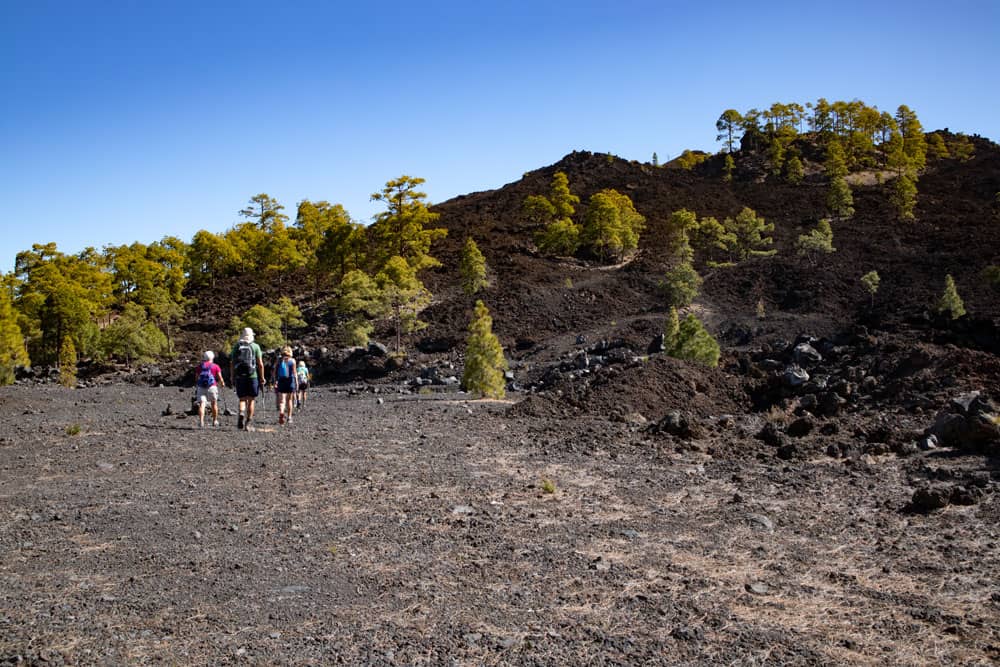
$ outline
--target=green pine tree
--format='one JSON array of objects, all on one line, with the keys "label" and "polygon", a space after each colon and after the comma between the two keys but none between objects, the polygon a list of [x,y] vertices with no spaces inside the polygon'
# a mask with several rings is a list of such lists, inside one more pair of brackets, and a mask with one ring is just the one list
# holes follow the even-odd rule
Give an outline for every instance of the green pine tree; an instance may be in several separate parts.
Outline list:
[{"label": "green pine tree", "polygon": [[464,246],[460,257],[459,270],[460,279],[463,290],[466,294],[471,296],[490,285],[487,275],[487,265],[484,257],[472,237],[469,237]]},{"label": "green pine tree", "polygon": [[764,235],[774,230],[774,223],[766,223],[764,218],[760,217],[750,208],[744,207],[735,218],[726,218],[723,225],[727,233],[733,235],[737,241],[731,246],[731,250],[741,262],[751,256],[770,256],[775,254],[776,250],[765,250],[765,246],[770,246],[773,242],[772,237]]},{"label": "green pine tree", "polygon": [[10,385],[15,379],[14,371],[16,366],[26,366],[30,363],[21,331],[17,323],[17,318],[12,303],[9,291],[5,285],[0,285],[0,385]]},{"label": "green pine tree", "polygon": [[400,256],[417,271],[440,266],[440,261],[430,255],[431,244],[447,236],[447,230],[442,228],[426,228],[441,216],[437,213],[431,213],[426,202],[426,194],[416,190],[426,179],[404,175],[387,183],[381,192],[372,194],[371,200],[385,202],[387,210],[377,215],[370,229],[376,250],[377,260],[376,265],[381,268],[391,257]]},{"label": "green pine tree", "polygon": [[620,260],[624,253],[637,248],[640,234],[644,227],[645,218],[636,211],[630,198],[612,189],[605,189],[593,195],[590,199],[585,221],[580,233],[581,242],[595,251],[604,259],[610,258]]},{"label": "green pine tree", "polygon": [[915,219],[915,212],[917,200],[917,188],[915,180],[911,175],[911,171],[905,170],[895,179],[890,196],[890,200],[894,207],[900,220],[911,221]]},{"label": "green pine tree", "polygon": [[667,271],[664,279],[660,284],[660,289],[664,293],[667,304],[672,307],[684,307],[693,302],[698,295],[703,280],[697,272],[690,261],[683,261],[676,264]]},{"label": "green pine tree", "polygon": [[733,174],[735,170],[735,162],[731,154],[727,153],[724,158],[723,171],[723,179],[726,183],[733,181]]},{"label": "green pine tree", "polygon": [[465,390],[486,397],[503,398],[505,394],[505,379],[504,374],[508,367],[501,345],[492,331],[492,319],[488,310],[481,300],[477,300],[472,321],[470,323],[466,349],[465,364],[462,381],[462,385]]},{"label": "green pine tree", "polygon": [[75,388],[77,379],[77,356],[76,349],[71,336],[65,336],[60,344],[59,353],[59,383],[68,388]]},{"label": "green pine tree", "polygon": [[822,254],[828,254],[836,251],[833,245],[833,234],[829,219],[822,219],[817,223],[817,228],[804,235],[799,235],[796,247],[800,256],[808,256],[814,263],[816,256]]},{"label": "green pine tree", "polygon": [[664,347],[668,354],[672,354],[673,351],[677,346],[680,324],[679,315],[676,307],[671,307],[669,312],[664,331]]},{"label": "green pine tree", "polygon": [[[681,321],[673,338],[673,344],[667,349],[670,356],[686,360],[694,361],[710,367],[716,367],[721,354],[719,345],[703,326],[696,316],[689,314]],[[676,311],[672,311],[669,327],[676,321]]]},{"label": "green pine tree", "polygon": [[963,302],[957,292],[956,286],[953,278],[950,274],[945,277],[945,286],[944,291],[938,302],[936,309],[938,313],[950,315],[951,319],[957,319],[966,314]]},{"label": "green pine tree", "polygon": [[852,217],[855,211],[853,206],[854,202],[852,193],[849,185],[844,177],[836,177],[831,181],[827,199],[827,205],[832,215],[839,219],[844,219]]},{"label": "green pine tree", "polygon": [[875,294],[877,293],[880,283],[880,275],[874,270],[867,273],[861,277],[860,281],[870,296],[871,301],[869,306],[873,306]]}]

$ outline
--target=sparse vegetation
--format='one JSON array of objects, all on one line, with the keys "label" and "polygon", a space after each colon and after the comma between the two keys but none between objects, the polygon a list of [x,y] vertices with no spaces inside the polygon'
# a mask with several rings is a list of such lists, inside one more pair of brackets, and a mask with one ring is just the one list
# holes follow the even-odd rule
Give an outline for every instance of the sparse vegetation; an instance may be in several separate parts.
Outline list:
[{"label": "sparse vegetation", "polygon": [[873,270],[863,275],[860,280],[862,285],[868,293],[870,297],[870,306],[873,306],[875,294],[877,293],[881,280],[879,274]]},{"label": "sparse vegetation", "polygon": [[540,483],[540,488],[544,494],[555,494],[557,490],[556,483],[552,480],[547,478],[543,478]]},{"label": "sparse vegetation", "polygon": [[81,433],[82,429],[81,425],[78,423],[74,423],[67,426],[65,430],[66,435],[72,437],[77,436]]},{"label": "sparse vegetation", "polygon": [[951,319],[957,319],[966,314],[964,304],[958,293],[953,277],[950,274],[945,277],[945,285],[944,290],[936,306],[936,311],[941,314],[945,314],[949,315]]}]

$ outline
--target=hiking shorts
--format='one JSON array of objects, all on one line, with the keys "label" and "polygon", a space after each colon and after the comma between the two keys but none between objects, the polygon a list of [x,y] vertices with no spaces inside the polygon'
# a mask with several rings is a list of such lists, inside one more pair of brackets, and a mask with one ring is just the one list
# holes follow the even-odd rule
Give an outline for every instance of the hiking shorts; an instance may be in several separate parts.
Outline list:
[{"label": "hiking shorts", "polygon": [[218,402],[219,394],[219,389],[218,385],[213,385],[209,387],[197,387],[196,396],[196,402],[202,404],[209,403],[214,404]]},{"label": "hiking shorts", "polygon": [[298,389],[300,392],[304,392],[308,390],[309,386],[309,382],[300,381],[298,385]]},{"label": "hiking shorts", "polygon": [[293,379],[289,377],[290,378],[278,378],[277,383],[276,391],[279,393],[290,394],[294,392],[294,384]]},{"label": "hiking shorts", "polygon": [[259,394],[259,383],[258,378],[235,378],[235,387],[237,395],[240,399],[249,398],[256,398]]}]

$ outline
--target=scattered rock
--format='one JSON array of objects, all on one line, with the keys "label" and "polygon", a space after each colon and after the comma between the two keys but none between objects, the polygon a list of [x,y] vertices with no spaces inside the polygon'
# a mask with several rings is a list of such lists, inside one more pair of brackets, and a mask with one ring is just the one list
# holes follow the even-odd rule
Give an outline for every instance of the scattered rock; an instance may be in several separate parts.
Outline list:
[{"label": "scattered rock", "polygon": [[911,501],[911,507],[914,511],[921,512],[927,512],[943,508],[949,504],[951,497],[951,492],[947,488],[939,487],[923,487],[916,490],[913,495]]},{"label": "scattered rock", "polygon": [[744,586],[746,591],[757,595],[765,595],[770,591],[769,587],[766,583],[759,581],[748,583]]},{"label": "scattered rock", "polygon": [[807,435],[812,432],[816,422],[807,417],[802,417],[789,424],[785,431],[787,435],[797,438],[805,437]]},{"label": "scattered rock", "polygon": [[703,632],[700,628],[688,626],[678,626],[671,630],[671,637],[681,641],[699,641],[703,639]]},{"label": "scattered rock", "polygon": [[746,518],[749,523],[753,526],[764,530],[768,532],[774,532],[774,525],[771,519],[766,516],[758,514],[749,514]]}]

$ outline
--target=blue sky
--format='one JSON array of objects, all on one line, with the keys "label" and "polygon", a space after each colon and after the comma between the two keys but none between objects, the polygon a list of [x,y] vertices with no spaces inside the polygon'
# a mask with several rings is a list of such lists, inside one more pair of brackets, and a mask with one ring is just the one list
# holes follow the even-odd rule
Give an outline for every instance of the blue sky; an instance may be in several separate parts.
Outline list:
[{"label": "blue sky", "polygon": [[687,148],[717,151],[714,122],[725,108],[762,108],[773,103],[857,98],[886,111],[905,103],[917,112],[926,130],[945,128],[1000,139],[1000,1],[875,3],[606,1],[404,2],[200,2],[0,0],[0,199],[5,203],[0,271],[13,270],[15,253],[52,240],[65,252],[174,235],[188,241],[199,228],[219,233],[234,224],[249,198],[264,191],[279,200],[293,218],[297,201],[308,199],[341,203],[362,223],[381,209],[368,197],[401,173],[424,178],[431,203],[509,183],[573,150],[608,151],[628,159],[649,160],[655,150],[662,162]]}]

